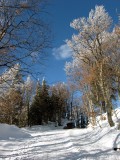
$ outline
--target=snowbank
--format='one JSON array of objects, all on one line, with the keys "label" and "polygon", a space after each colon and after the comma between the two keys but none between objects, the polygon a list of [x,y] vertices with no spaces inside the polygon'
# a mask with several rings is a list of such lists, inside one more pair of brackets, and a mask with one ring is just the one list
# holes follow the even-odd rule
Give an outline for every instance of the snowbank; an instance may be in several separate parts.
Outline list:
[{"label": "snowbank", "polygon": [[[105,113],[101,115],[104,116],[102,117],[106,119],[102,120],[101,120],[100,116],[97,116],[96,119],[96,123],[97,121],[96,126],[93,127],[92,125],[91,122],[88,126],[88,127],[92,127],[94,128],[99,127],[103,128],[108,127],[106,128],[111,128],[109,125],[107,118],[107,114]],[[120,108],[115,108],[117,109],[113,110],[112,115],[113,122],[115,123],[114,129],[117,129],[118,127],[118,125],[120,121]]]},{"label": "snowbank", "polygon": [[0,124],[0,140],[15,139],[24,138],[28,138],[31,136],[29,134],[24,131],[26,130],[16,127],[18,126],[5,124]]}]

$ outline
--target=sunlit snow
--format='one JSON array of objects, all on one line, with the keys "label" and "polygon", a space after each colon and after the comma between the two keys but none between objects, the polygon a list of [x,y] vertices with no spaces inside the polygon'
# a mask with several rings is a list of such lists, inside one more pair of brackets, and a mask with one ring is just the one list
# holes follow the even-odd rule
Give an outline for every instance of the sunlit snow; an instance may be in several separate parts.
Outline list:
[{"label": "sunlit snow", "polygon": [[[89,126],[87,129],[72,129],[68,130],[61,127],[58,128],[51,124],[44,126],[34,126],[30,128],[24,128],[20,129],[12,125],[12,126],[4,124],[0,124],[0,160],[56,160],[98,160],[96,159],[105,160],[119,160],[120,158],[120,150],[116,151],[113,150],[114,147],[119,147],[120,143],[120,131],[118,130],[117,130],[116,126],[111,128],[108,125],[107,120],[104,120],[103,123],[100,123],[102,128],[98,126],[93,128]],[[120,109],[118,111],[117,109],[117,114],[118,120],[114,115],[114,120],[118,121],[119,119],[120,121]]]}]

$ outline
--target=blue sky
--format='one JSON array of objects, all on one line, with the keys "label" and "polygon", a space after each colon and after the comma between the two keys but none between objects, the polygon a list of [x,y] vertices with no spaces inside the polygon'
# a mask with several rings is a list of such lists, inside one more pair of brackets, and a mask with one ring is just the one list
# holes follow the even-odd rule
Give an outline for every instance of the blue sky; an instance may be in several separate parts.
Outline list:
[{"label": "blue sky", "polygon": [[43,72],[45,76],[46,81],[50,84],[53,84],[60,81],[65,82],[66,82],[66,76],[64,70],[64,66],[66,61],[70,61],[71,59],[71,51],[66,45],[65,40],[67,39],[71,39],[71,37],[74,32],[74,31],[70,26],[70,22],[72,22],[74,18],[84,17],[88,17],[90,10],[95,8],[95,5],[102,5],[104,6],[106,10],[113,19],[114,23],[118,24],[118,14],[120,14],[120,0],[50,0],[50,3],[47,9],[48,13],[48,18],[49,18],[51,22],[51,26],[54,37],[52,44],[53,48],[48,50],[48,55],[46,63],[45,61],[45,66]]}]

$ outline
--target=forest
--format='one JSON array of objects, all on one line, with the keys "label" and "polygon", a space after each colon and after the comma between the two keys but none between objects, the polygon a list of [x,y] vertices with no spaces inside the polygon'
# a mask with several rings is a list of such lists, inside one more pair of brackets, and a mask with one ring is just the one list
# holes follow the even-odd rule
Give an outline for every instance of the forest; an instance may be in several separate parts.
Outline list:
[{"label": "forest", "polygon": [[[89,12],[88,18],[83,17],[73,20],[70,25],[76,32],[73,34],[71,39],[66,40],[66,44],[72,49],[72,59],[70,62],[66,62],[64,69],[66,73],[67,79],[67,83],[59,82],[52,85],[48,85],[45,79],[41,81],[35,78],[35,73],[31,68],[34,64],[39,62],[39,65],[42,65],[43,60],[46,55],[45,53],[51,46],[52,37],[51,35],[51,31],[48,24],[44,21],[44,11],[45,1],[34,0],[26,1],[12,1],[2,0],[0,3],[0,123],[14,124],[20,127],[36,125],[42,125],[46,124],[50,121],[55,123],[56,126],[62,126],[62,119],[74,120],[78,120],[81,113],[84,113],[88,118],[90,123],[94,126],[96,125],[96,118],[99,114],[104,121],[105,117],[101,114],[107,113],[107,119],[110,126],[112,128],[115,124],[112,118],[113,113],[120,95],[120,29],[119,22],[113,26],[112,19],[103,6],[97,6]],[[120,122],[118,127],[120,130]],[[79,92],[76,97],[76,92]],[[120,21],[120,17],[118,16],[119,21]]]}]

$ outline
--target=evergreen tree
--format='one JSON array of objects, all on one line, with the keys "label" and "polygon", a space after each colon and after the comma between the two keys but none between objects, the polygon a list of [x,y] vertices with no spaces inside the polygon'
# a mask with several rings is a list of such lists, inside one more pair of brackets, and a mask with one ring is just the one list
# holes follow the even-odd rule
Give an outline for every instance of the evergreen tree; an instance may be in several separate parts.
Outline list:
[{"label": "evergreen tree", "polygon": [[40,104],[40,100],[41,90],[41,86],[39,80],[37,83],[36,89],[36,93],[34,97],[33,101],[30,108],[29,114],[30,118],[29,116],[30,120],[30,125],[41,125],[42,123],[42,110]]},{"label": "evergreen tree", "polygon": [[41,98],[40,96],[41,100],[41,105],[43,117],[43,122],[48,123],[49,117],[49,111],[50,113],[49,107],[50,103],[49,105],[49,99],[50,101],[49,96],[49,92],[48,91],[49,87],[46,83],[45,79],[43,79],[42,83],[42,87]]},{"label": "evergreen tree", "polygon": [[58,117],[59,103],[59,98],[55,93],[53,89],[50,97],[50,103],[51,101],[50,106],[50,117],[51,121],[56,122],[56,124],[54,125],[58,126]]},{"label": "evergreen tree", "polygon": [[30,119],[31,125],[40,125],[44,123],[48,123],[50,112],[49,108],[50,104],[49,100],[51,99],[49,99],[48,84],[47,86],[45,79],[44,81],[43,79],[42,84],[41,86],[39,82],[37,82],[36,93],[36,95],[35,96],[32,104],[30,108]]}]

